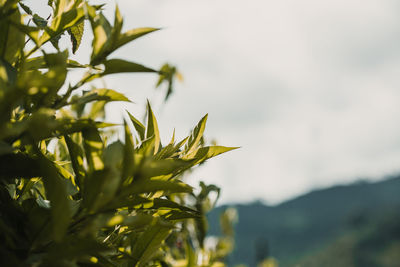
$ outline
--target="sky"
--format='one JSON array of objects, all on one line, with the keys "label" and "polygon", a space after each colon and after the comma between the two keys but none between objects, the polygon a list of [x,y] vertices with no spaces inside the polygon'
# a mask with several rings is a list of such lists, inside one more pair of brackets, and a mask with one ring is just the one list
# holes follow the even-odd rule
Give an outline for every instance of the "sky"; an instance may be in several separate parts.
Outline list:
[{"label": "sky", "polygon": [[[374,181],[400,172],[400,29],[399,2],[394,0],[278,0],[129,0],[119,0],[118,4],[125,19],[124,30],[139,27],[160,27],[164,29],[140,39],[112,54],[111,58],[122,58],[157,68],[167,61],[176,65],[184,77],[184,82],[176,84],[174,93],[167,103],[163,104],[164,90],[153,90],[157,77],[151,74],[122,74],[108,77],[105,82],[108,87],[123,91],[135,104],[115,104],[108,107],[112,120],[119,120],[125,108],[139,117],[143,116],[146,99],[150,100],[158,119],[164,143],[168,142],[174,128],[178,137],[184,137],[207,112],[209,116],[205,134],[208,140],[217,140],[220,145],[242,147],[213,159],[193,172],[187,180],[195,186],[202,180],[222,187],[221,204],[260,200],[268,204],[276,204],[314,189],[366,179]],[[114,2],[110,1],[106,8],[108,17],[113,21]],[[84,44],[77,56],[81,59],[88,58]]]}]

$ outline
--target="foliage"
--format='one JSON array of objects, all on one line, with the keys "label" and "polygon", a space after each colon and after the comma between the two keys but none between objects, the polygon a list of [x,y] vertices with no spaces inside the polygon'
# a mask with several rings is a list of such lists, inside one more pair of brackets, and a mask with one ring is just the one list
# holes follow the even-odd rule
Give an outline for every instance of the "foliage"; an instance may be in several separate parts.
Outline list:
[{"label": "foliage", "polygon": [[[202,138],[207,117],[203,118],[188,137],[178,142],[173,137],[166,146],[161,143],[157,121],[149,103],[147,107],[147,123],[142,123],[128,112],[129,119],[121,126],[125,140],[117,140],[108,128],[115,125],[98,120],[104,117],[104,106],[111,101],[130,101],[123,94],[108,88],[93,88],[91,81],[113,74],[147,72],[160,75],[159,84],[165,81],[172,84],[176,68],[166,65],[158,71],[134,62],[109,57],[115,50],[145,35],[158,30],[154,28],[140,28],[122,32],[123,21],[117,6],[113,26],[102,13],[103,5],[92,5],[83,0],[51,0],[47,3],[53,10],[51,17],[43,18],[33,13],[30,7],[18,0],[0,0],[0,246],[0,266],[151,266],[220,266],[229,249],[225,238],[217,242],[220,247],[209,248],[205,246],[206,221],[205,214],[212,206],[209,194],[219,190],[216,186],[202,184],[198,194],[182,180],[185,173],[193,167],[234,148],[218,146],[205,146]],[[59,49],[59,38],[66,33],[70,36],[72,53],[78,50],[88,22],[93,33],[92,49],[89,64],[82,64],[71,59],[69,51]],[[70,85],[67,78],[71,69],[85,69],[85,74],[76,84]],[[172,90],[170,85],[167,94]]]},{"label": "foliage", "polygon": [[[227,258],[232,265],[241,263],[250,266],[255,266],[265,257],[270,263],[274,257],[280,266],[341,266],[345,267],[356,266],[398,266],[400,258],[399,250],[400,238],[400,217],[398,213],[400,202],[400,175],[387,180],[371,183],[363,182],[342,186],[336,186],[311,192],[275,206],[267,206],[258,202],[247,204],[235,205],[240,219],[235,226],[235,251]],[[210,228],[209,233],[217,235],[218,215],[225,207],[221,206],[214,209],[208,214]]]}]

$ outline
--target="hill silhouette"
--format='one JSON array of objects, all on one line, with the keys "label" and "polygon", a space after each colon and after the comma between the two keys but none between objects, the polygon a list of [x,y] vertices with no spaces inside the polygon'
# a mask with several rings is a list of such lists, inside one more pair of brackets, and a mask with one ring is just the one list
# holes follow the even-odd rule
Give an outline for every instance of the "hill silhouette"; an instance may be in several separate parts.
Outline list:
[{"label": "hill silhouette", "polygon": [[[241,263],[251,266],[256,266],[256,262],[266,257],[273,257],[277,259],[280,266],[293,266],[301,261],[311,266],[310,259],[317,259],[317,254],[321,259],[328,259],[338,251],[331,248],[339,245],[343,238],[351,239],[354,245],[364,237],[359,229],[367,228],[371,229],[383,224],[377,219],[390,217],[393,225],[399,225],[400,220],[398,216],[393,219],[398,212],[400,205],[400,177],[395,177],[374,183],[364,182],[359,182],[349,185],[335,186],[330,188],[314,191],[275,206],[267,206],[259,202],[248,204],[229,205],[237,209],[239,216],[239,220],[235,227],[236,233],[235,239],[236,246],[234,251],[228,259],[229,267]],[[209,235],[219,235],[218,214],[229,206],[221,206],[210,212],[209,217],[210,226]],[[369,231],[368,234],[379,235],[377,231]],[[341,265],[345,266],[359,266],[357,265]]]}]

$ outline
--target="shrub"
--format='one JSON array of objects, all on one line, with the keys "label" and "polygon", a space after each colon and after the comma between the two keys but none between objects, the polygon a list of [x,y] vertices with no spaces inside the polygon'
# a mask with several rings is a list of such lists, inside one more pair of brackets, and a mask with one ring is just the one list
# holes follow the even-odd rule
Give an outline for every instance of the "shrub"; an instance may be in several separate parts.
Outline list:
[{"label": "shrub", "polygon": [[[205,146],[203,137],[207,116],[203,117],[188,137],[178,142],[173,137],[167,145],[161,144],[157,122],[149,103],[147,107],[147,120],[144,124],[128,112],[126,121],[120,126],[124,134],[124,140],[109,137],[114,133],[109,128],[116,125],[104,122],[104,106],[110,101],[130,101],[123,94],[108,88],[93,88],[92,81],[112,74],[130,72],[147,72],[159,75],[159,83],[169,82],[167,98],[172,89],[172,83],[176,70],[173,66],[165,65],[158,71],[134,62],[108,57],[116,50],[140,37],[157,30],[153,28],[140,28],[121,33],[123,21],[117,6],[113,26],[102,13],[103,5],[92,5],[83,0],[48,0],[53,12],[48,19],[33,13],[29,6],[18,0],[0,0],[0,260],[1,266],[173,266],[219,265],[229,251],[231,231],[210,250],[204,246],[206,227],[205,212],[213,206],[208,193],[215,191],[219,193],[219,188],[201,183],[201,191],[197,194],[183,180],[183,175],[193,167],[234,148],[218,146]],[[69,51],[60,49],[58,43],[61,35],[68,34],[71,39],[71,49],[74,54],[80,46],[87,22],[91,27],[93,38],[89,65],[71,60]],[[87,70],[77,84],[69,84],[68,73],[75,68]]]}]

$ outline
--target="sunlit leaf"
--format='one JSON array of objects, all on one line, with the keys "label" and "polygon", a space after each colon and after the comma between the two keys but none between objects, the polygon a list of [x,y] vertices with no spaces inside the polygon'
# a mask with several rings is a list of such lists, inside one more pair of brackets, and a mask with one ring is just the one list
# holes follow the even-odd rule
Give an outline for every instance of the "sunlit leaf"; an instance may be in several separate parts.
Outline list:
[{"label": "sunlit leaf", "polygon": [[122,94],[117,92],[117,91],[110,89],[93,89],[83,94],[83,96],[69,102],[69,104],[85,104],[94,101],[104,101],[108,102],[115,101],[125,101],[130,102],[130,101],[127,97]]},{"label": "sunlit leaf", "polygon": [[139,28],[130,30],[120,35],[120,36],[116,44],[116,48],[115,49],[120,47],[138,38],[148,34],[155,31],[159,30],[161,29],[155,28],[150,28],[146,27],[148,28]]},{"label": "sunlit leaf", "polygon": [[157,121],[154,115],[149,102],[147,102],[147,122],[146,135],[145,133],[146,138],[150,138],[150,137],[154,136],[154,153],[155,155],[158,151],[160,146],[160,138]]},{"label": "sunlit leaf", "polygon": [[103,169],[104,168],[104,164],[102,159],[103,143],[103,142],[97,129],[93,127],[91,127],[86,129],[82,132],[84,149],[85,149],[86,158],[89,168],[90,172]]},{"label": "sunlit leaf", "polygon": [[133,124],[135,129],[139,136],[140,140],[144,140],[145,138],[145,133],[146,129],[144,125],[138,120],[130,113],[127,111],[128,114],[130,119]]},{"label": "sunlit leaf", "polygon": [[186,145],[185,151],[188,155],[189,154],[198,147],[199,144],[203,135],[205,128],[208,115],[207,113],[199,122],[193,130],[187,142],[187,147]]}]

